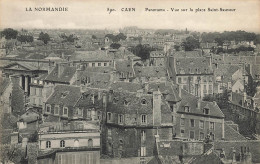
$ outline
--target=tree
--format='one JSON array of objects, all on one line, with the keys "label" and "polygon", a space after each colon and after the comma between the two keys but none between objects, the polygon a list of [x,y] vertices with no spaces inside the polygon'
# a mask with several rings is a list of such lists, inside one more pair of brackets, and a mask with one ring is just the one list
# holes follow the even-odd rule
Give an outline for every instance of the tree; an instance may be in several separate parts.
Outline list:
[{"label": "tree", "polygon": [[92,39],[96,39],[98,38],[94,35],[92,35]]},{"label": "tree", "polygon": [[182,45],[184,47],[185,51],[192,51],[197,48],[199,48],[199,40],[194,38],[195,37],[190,36],[185,39],[187,40],[183,42]]},{"label": "tree", "polygon": [[116,49],[120,48],[121,46],[121,44],[116,43],[112,43],[110,46],[111,48]]},{"label": "tree", "polygon": [[33,36],[27,35],[21,35],[17,37],[17,40],[21,42],[33,42]]},{"label": "tree", "polygon": [[49,40],[50,42],[50,38],[48,34],[46,33],[41,32],[39,35],[38,41],[39,40],[40,40],[44,42],[46,45],[48,42]]},{"label": "tree", "polygon": [[181,49],[180,45],[174,45],[174,49],[177,51],[180,51],[180,47]]},{"label": "tree", "polygon": [[152,47],[146,46],[140,44],[138,45],[131,49],[131,50],[135,55],[140,57],[143,61],[149,58],[150,56],[150,52],[154,49],[150,48]]},{"label": "tree", "polygon": [[15,30],[11,28],[6,28],[8,29],[4,29],[1,34],[1,35],[5,37],[5,39],[9,40],[12,39],[16,39],[18,34],[18,31]]}]

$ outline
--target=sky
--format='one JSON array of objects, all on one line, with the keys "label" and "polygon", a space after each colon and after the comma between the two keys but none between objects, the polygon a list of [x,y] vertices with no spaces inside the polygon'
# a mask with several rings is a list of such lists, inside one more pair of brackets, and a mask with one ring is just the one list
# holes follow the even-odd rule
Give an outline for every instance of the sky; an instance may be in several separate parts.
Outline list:
[{"label": "sky", "polygon": [[[54,28],[71,29],[117,29],[129,26],[138,26],[139,28],[152,29],[180,29],[184,30],[186,28],[193,31],[229,31],[242,30],[260,33],[260,0],[219,0],[221,1],[206,0],[134,0],[129,1],[123,0],[51,0],[0,0],[0,28],[46,28],[50,29]],[[26,11],[31,7],[33,11],[35,7],[68,7],[68,12]],[[236,12],[207,12],[208,8],[215,8],[236,9]],[[145,8],[154,9],[164,9],[169,11],[163,12],[151,12],[145,11]],[[135,12],[122,12],[120,8],[135,8]],[[188,12],[171,12],[171,8],[180,9],[188,9]],[[117,10],[109,14],[106,8],[112,8]],[[197,9],[207,9],[203,12],[193,12]],[[191,13],[190,8],[194,9]]]}]

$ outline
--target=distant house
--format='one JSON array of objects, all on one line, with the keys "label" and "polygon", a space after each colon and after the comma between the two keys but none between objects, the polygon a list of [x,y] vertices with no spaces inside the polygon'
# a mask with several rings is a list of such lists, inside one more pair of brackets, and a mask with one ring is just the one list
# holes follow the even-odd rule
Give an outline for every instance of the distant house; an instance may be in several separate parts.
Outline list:
[{"label": "distant house", "polygon": [[179,85],[181,88],[198,97],[202,98],[207,95],[212,95],[213,93],[214,76],[210,58],[200,57],[181,57],[169,56],[168,61],[168,68],[169,74],[174,83]]},{"label": "distant house", "polygon": [[[116,157],[121,157],[150,156],[154,154],[154,141],[155,143],[154,135],[159,134],[161,139],[171,139],[173,134],[173,127],[175,123],[175,117],[176,109],[174,105],[177,101],[181,101],[175,89],[169,84],[162,83],[150,85],[148,84],[143,87],[137,85],[133,86],[134,83],[120,82],[114,85],[115,90],[111,88],[108,97],[106,119],[106,140],[106,150],[107,154]],[[166,88],[172,88],[168,92]],[[124,85],[120,84],[122,83],[127,83]]]},{"label": "distant house", "polygon": [[178,106],[177,114],[176,136],[181,138],[185,138],[193,140],[205,140],[206,137],[209,137],[210,140],[220,140],[225,138],[224,129],[224,115],[218,106],[216,102],[212,102],[202,101],[190,94],[183,90],[181,92],[181,97],[182,99]]},{"label": "distant house", "polygon": [[37,156],[36,158],[38,163],[51,163],[51,164],[68,162],[69,163],[86,164],[84,163],[99,164],[100,162],[100,134],[99,127],[94,124],[82,122],[78,121],[79,122],[72,122],[68,125],[58,124],[52,126],[48,129],[38,133],[39,138],[38,143],[39,146]]},{"label": "distant house", "polygon": [[53,92],[48,98],[43,107],[44,120],[49,121],[54,120],[58,121],[59,120],[70,120],[76,118],[80,118],[80,115],[81,117],[83,113],[79,113],[78,111],[74,110],[74,106],[77,102],[80,97],[81,97],[80,87],[65,85],[56,85],[58,86],[54,87]]}]

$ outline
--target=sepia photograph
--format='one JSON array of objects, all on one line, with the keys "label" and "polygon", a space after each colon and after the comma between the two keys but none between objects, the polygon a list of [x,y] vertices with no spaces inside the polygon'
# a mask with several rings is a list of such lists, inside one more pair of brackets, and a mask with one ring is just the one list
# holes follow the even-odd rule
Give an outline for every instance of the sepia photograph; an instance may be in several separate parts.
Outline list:
[{"label": "sepia photograph", "polygon": [[0,164],[255,164],[260,163],[260,0],[255,0],[170,0],[61,0],[0,0]]}]

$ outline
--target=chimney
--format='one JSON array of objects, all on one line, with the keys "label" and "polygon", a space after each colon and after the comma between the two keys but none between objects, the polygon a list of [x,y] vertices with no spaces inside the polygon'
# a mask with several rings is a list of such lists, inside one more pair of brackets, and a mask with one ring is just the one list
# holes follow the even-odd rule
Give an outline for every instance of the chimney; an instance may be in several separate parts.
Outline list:
[{"label": "chimney", "polygon": [[179,86],[181,85],[178,86],[179,92],[179,96],[181,99],[182,95],[182,88]]},{"label": "chimney", "polygon": [[236,162],[236,151],[234,147],[232,147],[232,162]]},{"label": "chimney", "polygon": [[247,95],[245,91],[243,94],[242,101],[242,105],[243,107],[247,105],[246,103],[245,105],[245,100],[247,99]]},{"label": "chimney", "polygon": [[60,78],[64,70],[64,65],[62,63],[58,63],[57,65],[58,69],[58,77]]},{"label": "chimney", "polygon": [[156,126],[161,126],[161,96],[162,96],[160,91],[158,90],[159,91],[154,91],[153,94],[153,125]]},{"label": "chimney", "polygon": [[197,104],[197,108],[200,109],[201,109],[201,101],[202,100],[198,99]]},{"label": "chimney", "polygon": [[145,93],[147,93],[149,89],[149,84],[150,83],[146,82],[144,84],[144,89]]},{"label": "chimney", "polygon": [[28,142],[28,138],[23,138],[22,141],[22,148],[26,148]]}]

